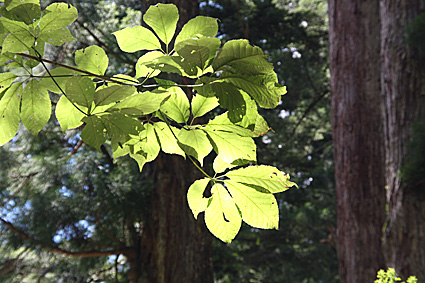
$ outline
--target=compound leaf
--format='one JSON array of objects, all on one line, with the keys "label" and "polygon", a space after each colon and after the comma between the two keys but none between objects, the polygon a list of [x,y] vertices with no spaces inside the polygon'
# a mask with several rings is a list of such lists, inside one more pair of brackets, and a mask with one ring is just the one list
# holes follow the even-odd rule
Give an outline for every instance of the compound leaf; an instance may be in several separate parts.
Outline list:
[{"label": "compound leaf", "polygon": [[[67,131],[65,130],[76,128],[83,124],[82,119],[87,116],[80,111],[65,97],[67,96],[62,95],[58,102],[56,106],[55,114],[63,132]],[[87,108],[81,107],[83,112],[84,110],[87,114]]]},{"label": "compound leaf", "polygon": [[218,28],[217,19],[209,17],[202,16],[198,16],[190,20],[184,25],[181,31],[178,35],[176,39],[175,44],[179,43],[181,41],[191,38],[202,37],[200,36],[209,37],[213,37],[218,33]]},{"label": "compound leaf", "polygon": [[68,25],[74,22],[77,18],[78,13],[76,8],[69,4],[65,3],[53,3],[46,8],[43,15],[39,21],[37,26],[38,26],[40,30],[40,34],[47,32],[64,28]]},{"label": "compound leaf", "polygon": [[15,74],[8,72],[4,72],[6,73],[0,73],[0,92],[2,91],[11,85],[17,76]]},{"label": "compound leaf", "polygon": [[[179,147],[177,142],[176,137],[179,133],[180,130],[176,128],[171,126],[169,127],[166,123],[162,122],[157,122],[154,124],[154,128],[159,139],[160,145],[163,152],[170,154],[177,154],[182,156],[185,157],[185,152]],[[173,132],[170,131],[172,130]]]},{"label": "compound leaf", "polygon": [[99,151],[100,151],[100,146],[105,142],[107,137],[106,130],[105,126],[101,119],[97,116],[87,116],[89,117],[85,117],[81,120],[86,124],[83,129],[81,133],[81,137],[85,143],[94,147]]},{"label": "compound leaf", "polygon": [[181,129],[178,135],[178,142],[179,146],[183,149],[185,153],[196,158],[200,163],[202,167],[204,157],[208,155],[211,152],[212,148],[211,144],[206,135],[202,130],[196,129],[191,130]]},{"label": "compound leaf", "polygon": [[94,97],[94,99],[96,106],[107,105],[116,102],[120,101],[132,95],[136,92],[136,88],[132,86],[115,85],[109,87],[103,88],[95,92]]},{"label": "compound leaf", "polygon": [[200,95],[194,95],[191,102],[192,106],[193,119],[194,118],[201,117],[218,106],[219,105],[218,100],[216,97],[207,97]]},{"label": "compound leaf", "polygon": [[139,58],[136,64],[136,78],[145,77],[153,77],[157,76],[160,72],[160,70],[156,70],[147,66],[146,67],[146,63],[151,62],[152,60],[157,58],[163,56],[163,53],[159,51],[152,51],[145,54]]},{"label": "compound leaf", "polygon": [[167,89],[167,91],[170,95],[169,99],[163,103],[160,109],[163,113],[178,123],[186,123],[190,115],[190,106],[189,101],[184,91],[179,87],[174,86]]},{"label": "compound leaf", "polygon": [[95,86],[91,79],[87,77],[73,77],[68,79],[65,86],[65,92],[69,100],[73,103],[90,108],[94,100]]}]

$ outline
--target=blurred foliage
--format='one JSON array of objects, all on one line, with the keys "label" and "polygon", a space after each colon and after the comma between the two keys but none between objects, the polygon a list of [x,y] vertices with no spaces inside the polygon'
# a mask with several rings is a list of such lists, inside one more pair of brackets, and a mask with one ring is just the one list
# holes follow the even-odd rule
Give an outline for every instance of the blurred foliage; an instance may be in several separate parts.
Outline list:
[{"label": "blurred foliage", "polygon": [[425,32],[424,28],[425,24],[425,13],[421,13],[413,19],[411,23],[407,26],[406,30],[407,36],[407,43],[411,46],[417,50],[419,57],[421,60],[425,60],[425,51],[423,47],[425,46]]}]

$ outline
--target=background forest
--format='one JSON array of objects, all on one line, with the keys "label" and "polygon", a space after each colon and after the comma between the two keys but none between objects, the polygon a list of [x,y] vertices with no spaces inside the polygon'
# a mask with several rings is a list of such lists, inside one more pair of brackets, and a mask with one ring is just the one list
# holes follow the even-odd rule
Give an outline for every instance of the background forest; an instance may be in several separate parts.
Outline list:
[{"label": "background forest", "polygon": [[[337,238],[337,208],[346,207],[354,219],[362,206],[355,201],[351,206],[336,200],[336,195],[356,182],[342,184],[338,174],[346,167],[339,158],[335,185],[334,147],[343,148],[335,117],[337,101],[331,102],[331,88],[335,92],[337,84],[331,77],[339,65],[354,66],[334,61],[344,56],[329,61],[328,38],[335,39],[338,19],[335,1],[329,1],[330,14],[335,17],[328,22],[328,2],[320,0],[254,0],[160,1],[128,0],[82,1],[68,0],[79,11],[78,20],[69,27],[76,40],[57,47],[49,47],[47,55],[50,60],[73,66],[73,51],[95,44],[103,48],[110,58],[107,76],[118,73],[135,76],[135,62],[144,53],[122,53],[112,33],[126,27],[142,24],[142,15],[151,4],[171,2],[178,5],[183,22],[199,14],[219,19],[219,37],[223,43],[231,39],[244,38],[263,49],[273,64],[281,84],[287,86],[288,91],[277,108],[262,112],[272,130],[256,140],[258,147],[258,163],[274,165],[292,176],[291,180],[300,186],[277,195],[279,210],[279,230],[259,230],[245,224],[232,244],[226,244],[210,235],[201,219],[196,222],[188,209],[185,193],[191,182],[183,179],[195,175],[193,168],[177,159],[164,156],[156,163],[147,165],[141,174],[134,160],[124,157],[115,162],[107,145],[102,146],[100,152],[81,142],[79,129],[63,133],[54,117],[36,137],[22,127],[15,138],[0,149],[0,282],[341,282],[372,282],[378,269],[387,267],[381,246],[379,255],[364,252],[366,257],[378,259],[364,268],[354,262],[355,272],[344,260],[344,237]],[[368,203],[369,196],[366,192],[359,201],[372,208],[358,217],[381,231],[385,223],[385,177],[377,176],[380,197]],[[417,158],[406,164],[404,172],[423,188],[423,159]],[[423,125],[418,122],[411,148],[423,152]],[[422,36],[415,26],[409,26],[413,48],[420,49]],[[364,118],[362,133],[354,131],[355,135],[366,137],[372,130],[364,125],[377,126]],[[399,264],[397,270],[406,276],[418,269]],[[356,251],[366,249],[370,243],[366,237],[359,240]],[[377,170],[384,176],[385,167],[383,154]],[[383,106],[370,104],[368,111],[378,113]],[[423,76],[419,75],[417,90],[424,90]],[[369,180],[363,176],[355,181],[360,184]],[[385,131],[382,123],[373,132]],[[364,150],[360,141],[353,150]],[[40,2],[44,8],[54,1],[44,1]],[[368,162],[361,158],[359,163],[367,168]],[[51,92],[52,101],[57,102],[59,97]],[[367,25],[359,19],[358,29]],[[337,50],[337,44],[330,44],[333,51]],[[369,220],[377,215],[377,224]],[[339,219],[338,225],[344,222],[347,217]],[[423,108],[423,97],[417,104]],[[373,237],[381,239],[382,235],[375,233]],[[350,230],[348,221],[343,229]],[[382,138],[374,141],[386,144]],[[347,8],[346,15],[354,14]],[[362,229],[361,221],[355,224]],[[418,3],[420,12],[424,5]],[[425,236],[419,233],[417,240]],[[425,221],[419,222],[422,229]],[[379,52],[372,56],[379,58]]]}]

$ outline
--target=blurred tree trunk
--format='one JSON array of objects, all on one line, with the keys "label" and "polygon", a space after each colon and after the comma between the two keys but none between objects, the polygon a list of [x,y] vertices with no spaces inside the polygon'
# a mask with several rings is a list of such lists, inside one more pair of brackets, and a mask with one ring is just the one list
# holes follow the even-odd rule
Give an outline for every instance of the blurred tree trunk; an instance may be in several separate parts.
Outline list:
[{"label": "blurred tree trunk", "polygon": [[425,0],[381,0],[381,12],[382,38],[381,42],[382,72],[382,87],[386,111],[385,143],[386,151],[386,169],[387,199],[389,206],[388,223],[385,235],[385,246],[387,265],[395,268],[401,276],[416,275],[420,282],[425,282],[425,182],[410,182],[400,178],[400,167],[406,162],[409,155],[409,147],[406,146],[411,138],[412,124],[425,119],[425,61],[419,57],[419,50],[408,46],[406,39],[406,28],[416,16],[425,11]]},{"label": "blurred tree trunk", "polygon": [[[149,219],[143,228],[143,232],[140,237],[140,248],[138,253],[129,259],[130,265],[129,279],[133,282],[147,282],[151,283],[162,282],[190,283],[195,282],[204,283],[213,282],[212,258],[211,249],[211,237],[202,221],[196,221],[188,206],[186,196],[189,187],[195,179],[200,178],[199,171],[189,161],[177,156],[172,156],[162,153],[152,165],[152,177],[154,182]],[[180,18],[177,30],[179,31],[184,23],[199,14],[199,3],[195,0],[151,1],[143,2],[146,9],[151,5],[158,3],[175,3],[180,11]]]},{"label": "blurred tree trunk", "polygon": [[329,0],[329,30],[332,109],[331,119],[333,131],[337,211],[337,247],[339,259],[339,270],[341,282],[373,282],[378,269],[385,267],[382,245],[382,229],[385,219],[384,134],[384,127],[382,113],[383,108],[380,89],[380,40],[379,1],[343,0]]}]

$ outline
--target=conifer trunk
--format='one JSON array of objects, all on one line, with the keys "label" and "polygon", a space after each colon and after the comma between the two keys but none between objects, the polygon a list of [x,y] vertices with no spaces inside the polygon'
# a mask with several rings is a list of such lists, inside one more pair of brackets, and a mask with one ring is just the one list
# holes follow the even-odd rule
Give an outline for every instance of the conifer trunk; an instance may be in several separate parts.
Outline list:
[{"label": "conifer trunk", "polygon": [[332,121],[334,149],[337,213],[337,245],[341,283],[373,282],[377,271],[385,266],[381,240],[385,216],[385,205],[384,148],[382,106],[380,87],[380,42],[379,1],[345,0],[329,0],[329,30],[332,107]]},{"label": "conifer trunk", "polygon": [[385,246],[387,265],[395,268],[398,273],[404,277],[411,275],[416,275],[420,282],[425,282],[425,182],[411,182],[400,177],[400,168],[407,160],[409,153],[408,142],[411,138],[413,124],[425,119],[425,60],[418,56],[419,50],[413,48],[408,45],[406,39],[406,28],[413,19],[421,13],[425,12],[425,0],[381,0],[381,14],[382,32],[381,55],[383,59],[382,66],[382,88],[385,101],[386,127],[385,143],[386,151],[386,170],[387,199],[389,207],[388,218],[388,223],[385,236]]}]

